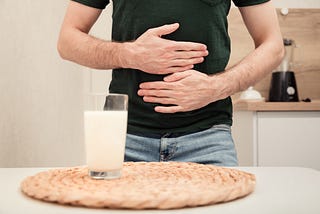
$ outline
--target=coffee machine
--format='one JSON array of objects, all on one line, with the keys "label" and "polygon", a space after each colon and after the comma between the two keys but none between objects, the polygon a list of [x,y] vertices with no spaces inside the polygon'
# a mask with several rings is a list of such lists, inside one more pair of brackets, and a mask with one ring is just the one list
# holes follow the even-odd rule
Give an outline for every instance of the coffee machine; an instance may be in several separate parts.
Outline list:
[{"label": "coffee machine", "polygon": [[294,72],[293,71],[293,56],[295,45],[294,41],[290,39],[284,39],[285,55],[281,63],[272,74],[269,95],[269,102],[299,102],[297,86]]}]

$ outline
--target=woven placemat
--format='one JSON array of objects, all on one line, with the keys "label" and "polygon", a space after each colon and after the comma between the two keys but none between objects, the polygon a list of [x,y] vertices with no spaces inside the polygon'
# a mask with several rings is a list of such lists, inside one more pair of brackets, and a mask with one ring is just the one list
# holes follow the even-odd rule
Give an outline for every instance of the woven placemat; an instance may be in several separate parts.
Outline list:
[{"label": "woven placemat", "polygon": [[22,181],[21,186],[22,192],[31,197],[41,200],[56,203],[99,208],[153,209],[172,209],[176,208],[200,206],[230,201],[250,194],[255,189],[255,175],[235,169],[193,163],[177,162],[128,162],[124,164],[121,178],[112,180],[94,180],[89,177],[87,166],[57,169],[41,172],[33,176],[28,177]]}]

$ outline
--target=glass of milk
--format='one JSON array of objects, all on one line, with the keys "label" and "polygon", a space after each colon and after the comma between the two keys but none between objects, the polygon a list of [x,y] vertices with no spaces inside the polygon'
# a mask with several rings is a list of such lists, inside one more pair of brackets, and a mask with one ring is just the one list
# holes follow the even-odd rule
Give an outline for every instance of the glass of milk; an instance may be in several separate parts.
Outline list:
[{"label": "glass of milk", "polygon": [[87,163],[89,171],[89,176],[95,179],[110,179],[119,178],[121,175],[121,170],[123,165],[124,159],[125,145],[127,128],[128,102],[128,96],[123,94],[91,94],[89,101],[89,110],[84,111],[84,129],[85,133],[86,155]]}]

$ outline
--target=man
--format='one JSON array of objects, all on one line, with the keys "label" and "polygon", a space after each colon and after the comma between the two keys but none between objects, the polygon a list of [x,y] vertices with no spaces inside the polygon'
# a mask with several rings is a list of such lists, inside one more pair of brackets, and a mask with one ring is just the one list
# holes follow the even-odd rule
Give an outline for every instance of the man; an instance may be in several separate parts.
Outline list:
[{"label": "man", "polygon": [[228,166],[237,166],[237,159],[230,129],[232,122],[232,106],[230,95],[245,89],[259,81],[279,63],[283,55],[282,39],[275,11],[270,0],[232,0],[239,8],[247,28],[255,43],[255,49],[239,63],[229,69],[225,70],[230,54],[230,44],[227,28],[227,15],[230,8],[231,0],[113,0],[113,18],[112,41],[106,41],[92,37],[88,33],[109,0],[72,0],[68,7],[58,43],[58,49],[62,58],[73,61],[82,65],[98,69],[113,69],[112,78],[109,91],[113,93],[123,93],[129,95],[128,131],[125,157],[126,161],[187,161]]}]

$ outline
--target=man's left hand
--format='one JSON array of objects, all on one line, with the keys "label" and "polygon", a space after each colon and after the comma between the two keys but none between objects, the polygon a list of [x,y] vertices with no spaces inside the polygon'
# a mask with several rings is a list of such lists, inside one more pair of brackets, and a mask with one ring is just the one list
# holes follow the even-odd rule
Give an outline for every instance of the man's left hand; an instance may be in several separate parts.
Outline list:
[{"label": "man's left hand", "polygon": [[191,111],[205,106],[212,102],[225,98],[225,92],[222,86],[226,84],[218,80],[217,76],[210,76],[206,74],[199,72],[195,70],[189,70],[181,72],[174,73],[164,78],[164,81],[147,82],[140,84],[140,88],[138,92],[138,96],[143,96],[143,101],[151,103],[157,103],[171,106],[162,106],[160,105],[155,107],[155,111],[161,113],[171,113]]}]

